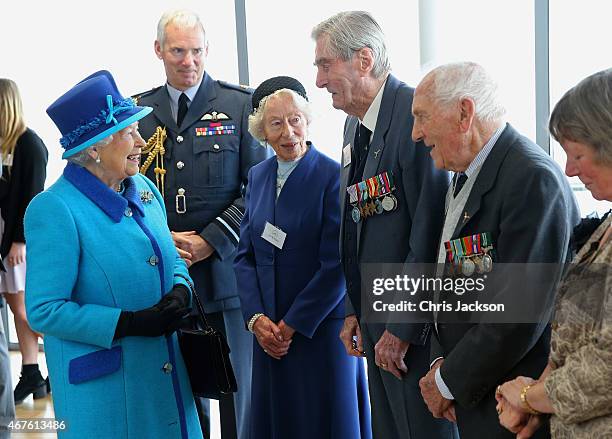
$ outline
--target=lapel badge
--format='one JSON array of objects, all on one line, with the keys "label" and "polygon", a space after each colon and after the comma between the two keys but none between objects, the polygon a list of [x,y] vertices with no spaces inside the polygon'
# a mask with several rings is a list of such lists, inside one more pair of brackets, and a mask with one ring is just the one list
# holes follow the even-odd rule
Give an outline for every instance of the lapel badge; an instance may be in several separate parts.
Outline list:
[{"label": "lapel badge", "polygon": [[207,113],[202,116],[201,120],[206,121],[210,121],[215,122],[221,120],[229,120],[230,118],[228,115],[222,112],[212,111],[211,113]]},{"label": "lapel badge", "polygon": [[467,211],[464,211],[463,218],[463,222],[466,223],[470,218],[469,213],[468,215]]},{"label": "lapel badge", "polygon": [[143,203],[148,204],[152,202],[154,196],[152,192],[147,190],[143,190],[141,191],[140,192],[140,198]]},{"label": "lapel badge", "polygon": [[377,159],[378,155],[381,151],[379,148],[378,150],[374,151],[374,158]]}]

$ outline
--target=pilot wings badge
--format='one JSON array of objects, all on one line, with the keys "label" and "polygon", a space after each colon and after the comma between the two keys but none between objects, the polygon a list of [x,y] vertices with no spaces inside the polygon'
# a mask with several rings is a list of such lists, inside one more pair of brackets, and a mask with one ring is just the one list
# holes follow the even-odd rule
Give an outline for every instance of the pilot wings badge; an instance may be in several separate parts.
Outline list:
[{"label": "pilot wings badge", "polygon": [[210,121],[214,122],[222,120],[229,120],[230,118],[228,115],[222,112],[212,111],[211,113],[207,113],[202,116],[201,120],[206,121]]}]

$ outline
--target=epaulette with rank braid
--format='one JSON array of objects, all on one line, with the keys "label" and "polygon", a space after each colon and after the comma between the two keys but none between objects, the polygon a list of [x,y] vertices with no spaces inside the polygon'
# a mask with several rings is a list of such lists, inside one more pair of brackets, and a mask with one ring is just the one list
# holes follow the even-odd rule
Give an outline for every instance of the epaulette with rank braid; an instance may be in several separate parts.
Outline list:
[{"label": "epaulette with rank braid", "polygon": [[131,96],[132,100],[133,100],[135,105],[138,105],[138,100],[139,102],[140,98],[148,96],[152,94],[162,87],[163,86],[157,86],[159,87],[154,87],[153,89],[140,93],[135,94]]},{"label": "epaulette with rank braid", "polygon": [[252,94],[254,90],[248,86],[244,85],[238,85],[223,81],[219,80],[217,81],[222,87],[244,92],[242,93]]}]

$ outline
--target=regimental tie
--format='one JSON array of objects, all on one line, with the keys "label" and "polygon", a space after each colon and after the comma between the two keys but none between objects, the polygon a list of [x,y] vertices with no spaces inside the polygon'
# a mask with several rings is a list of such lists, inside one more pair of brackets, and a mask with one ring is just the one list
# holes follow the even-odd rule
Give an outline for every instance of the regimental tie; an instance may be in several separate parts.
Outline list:
[{"label": "regimental tie", "polygon": [[456,198],[459,193],[467,180],[468,176],[464,173],[460,172],[461,173],[456,173],[453,177],[453,198]]}]

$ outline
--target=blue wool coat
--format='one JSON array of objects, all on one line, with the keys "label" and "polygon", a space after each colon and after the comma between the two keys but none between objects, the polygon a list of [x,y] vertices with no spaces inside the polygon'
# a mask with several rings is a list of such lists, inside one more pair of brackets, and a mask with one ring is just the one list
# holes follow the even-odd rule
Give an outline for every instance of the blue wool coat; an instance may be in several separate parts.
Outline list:
[{"label": "blue wool coat", "polygon": [[[339,337],[344,315],[344,280],[339,259],[339,164],[320,153],[312,146],[289,176],[277,200],[276,198],[277,158],[271,158],[251,168],[246,196],[246,210],[241,226],[241,233],[235,267],[245,322],[260,311],[276,322],[282,319],[296,331],[287,355],[277,361],[266,354],[254,339],[250,439],[290,438],[295,439],[325,438],[348,439],[371,439],[370,416],[365,372],[362,360],[347,355]],[[282,250],[278,249],[261,237],[267,221],[287,233]]]},{"label": "blue wool coat", "polygon": [[46,358],[53,389],[55,418],[66,423],[66,429],[59,438],[202,438],[187,374],[175,334],[169,337],[128,337],[112,341],[121,310],[135,311],[152,306],[177,283],[187,284],[179,275],[188,276],[187,268],[178,255],[167,227],[163,202],[158,191],[148,179],[140,175],[125,179],[125,192],[120,196],[83,168],[69,164],[58,181],[31,202],[25,215],[25,231],[27,242],[26,308],[29,321],[33,329],[44,334]]}]

